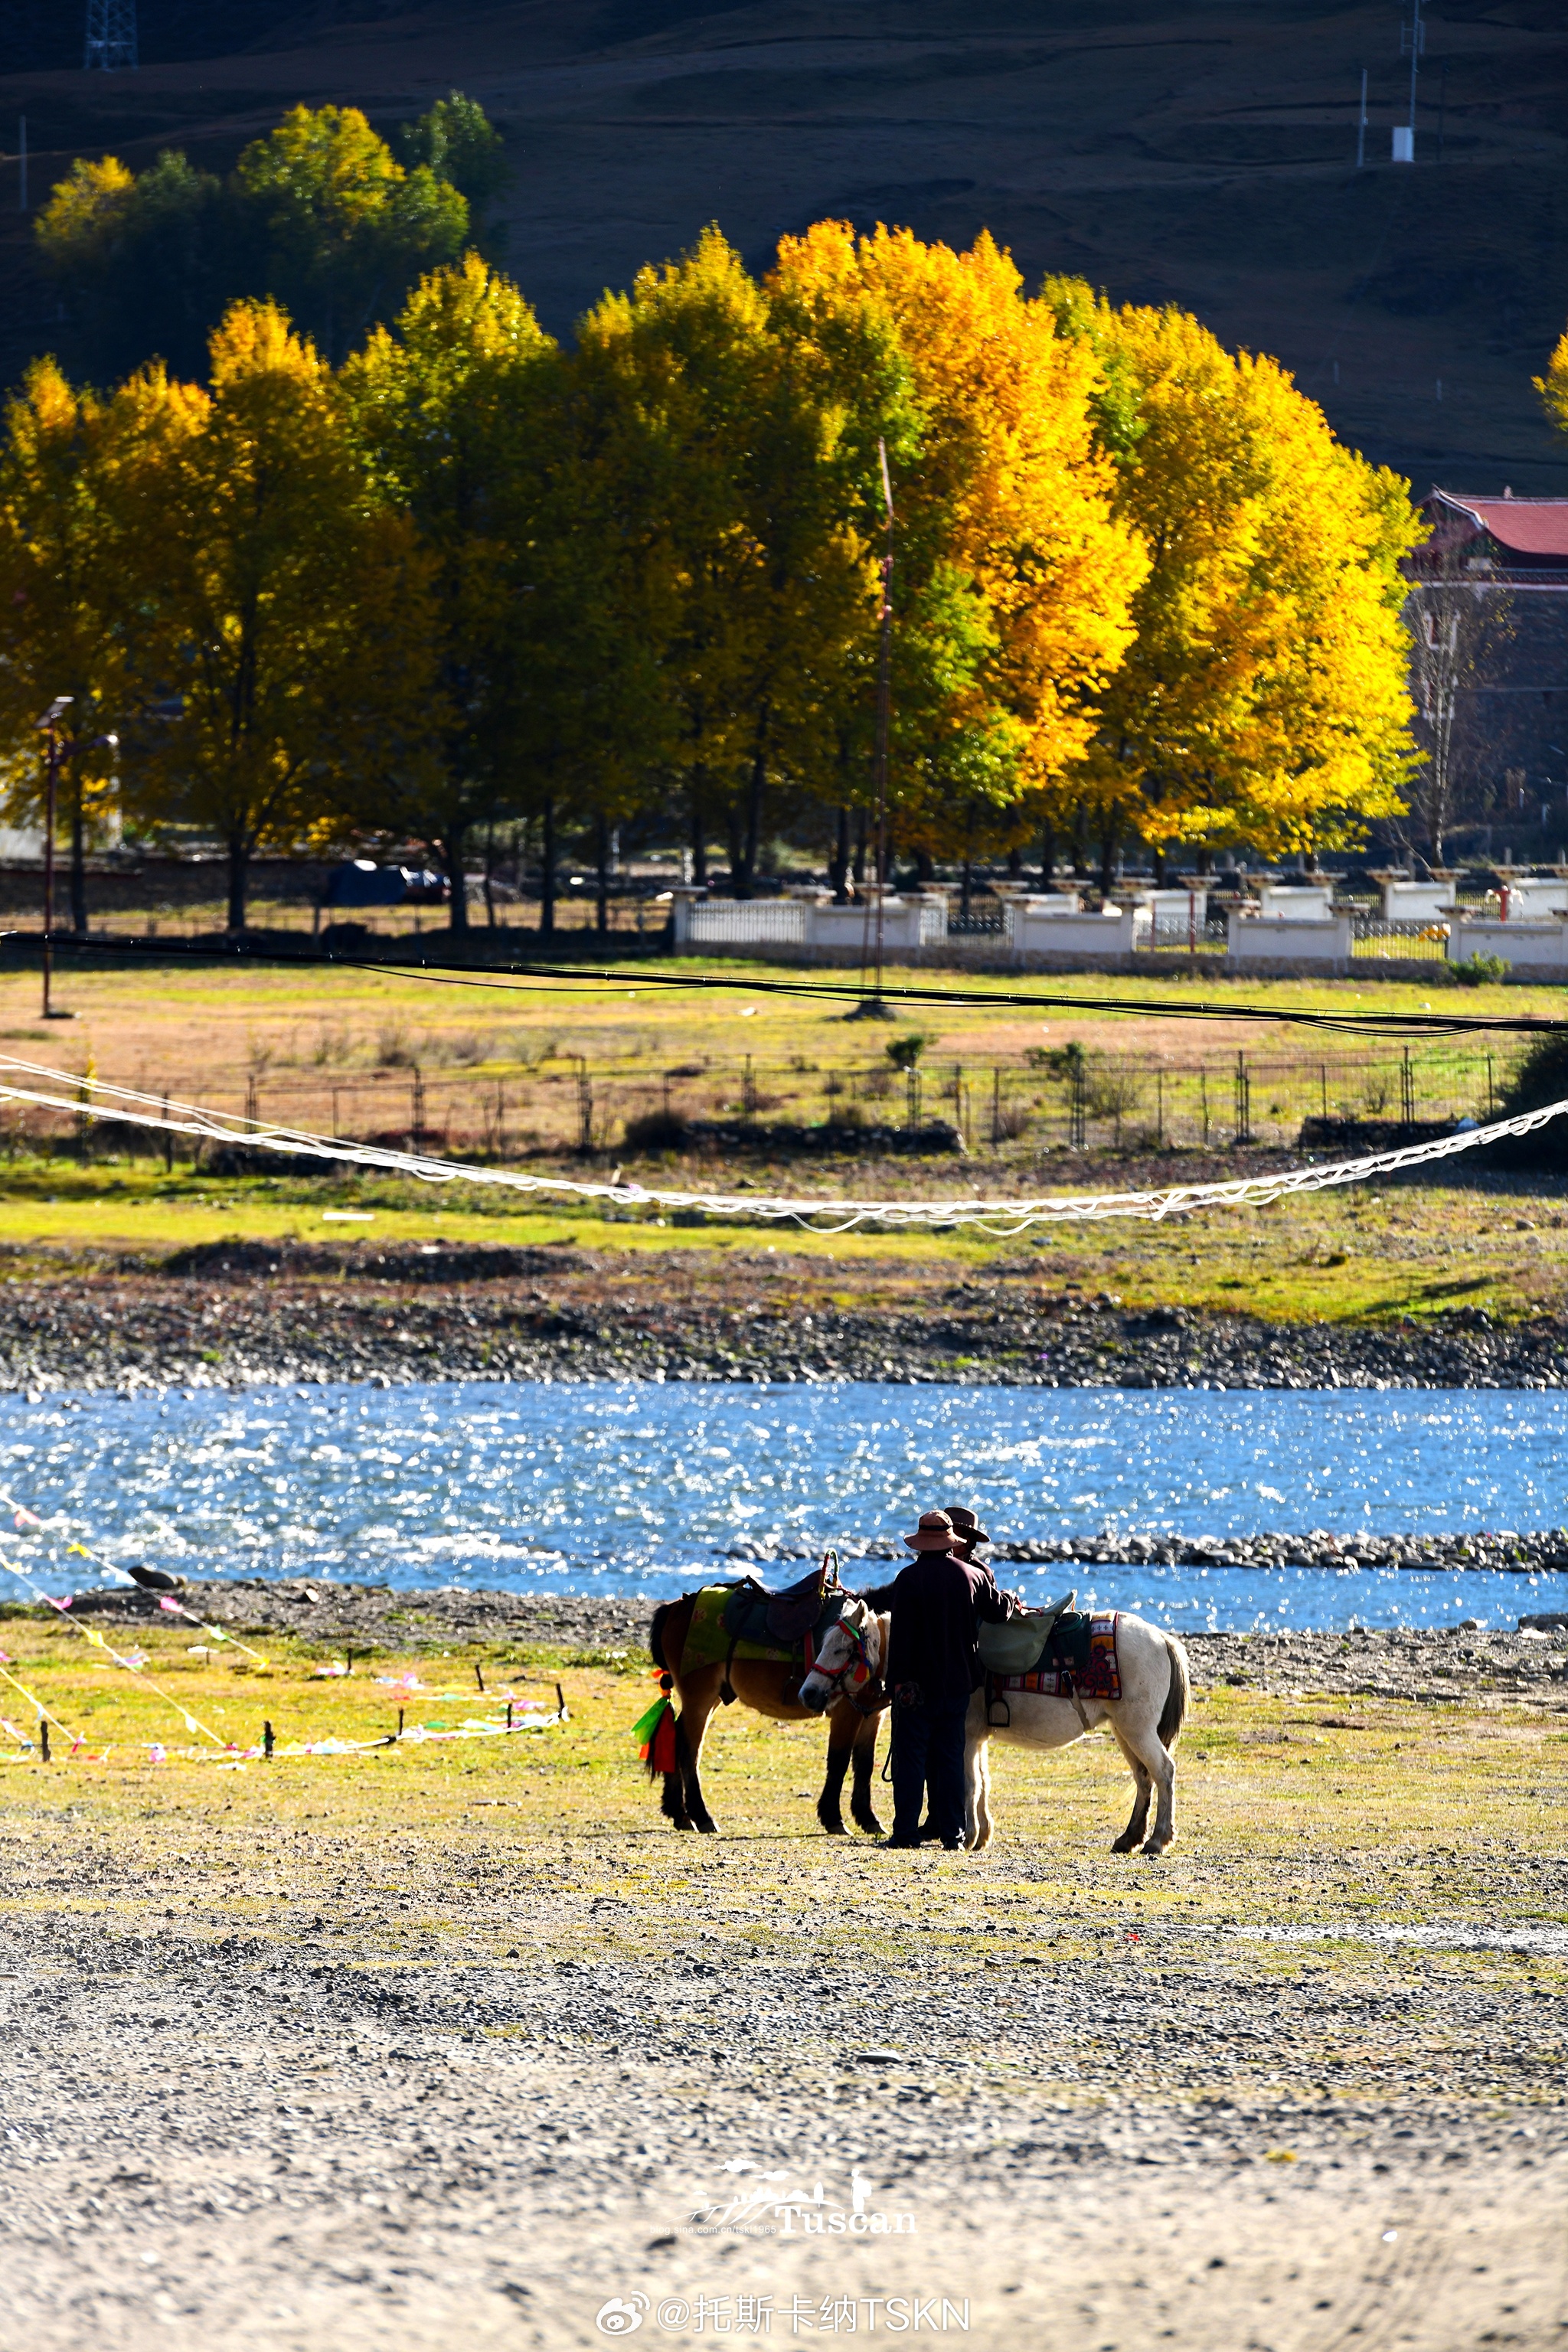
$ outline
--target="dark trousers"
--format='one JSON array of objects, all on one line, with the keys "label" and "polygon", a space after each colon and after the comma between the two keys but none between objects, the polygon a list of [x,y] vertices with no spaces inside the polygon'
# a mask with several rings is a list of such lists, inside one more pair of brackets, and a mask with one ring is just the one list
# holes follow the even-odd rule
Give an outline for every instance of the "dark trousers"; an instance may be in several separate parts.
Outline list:
[{"label": "dark trousers", "polygon": [[969,1705],[968,1697],[937,1706],[896,1706],[892,1715],[892,1778],[895,1811],[893,1833],[895,1840],[913,1840],[921,1827],[922,1805],[929,1787],[931,1828],[944,1842],[962,1838],[964,1831],[963,1776],[964,1728]]}]

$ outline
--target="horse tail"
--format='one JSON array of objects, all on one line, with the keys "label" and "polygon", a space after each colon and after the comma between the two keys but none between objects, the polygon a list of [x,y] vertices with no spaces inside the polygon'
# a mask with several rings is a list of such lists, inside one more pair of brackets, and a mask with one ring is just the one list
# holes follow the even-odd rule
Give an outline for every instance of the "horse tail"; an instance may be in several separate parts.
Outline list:
[{"label": "horse tail", "polygon": [[1168,1751],[1173,1750],[1180,1735],[1191,1695],[1188,1663],[1184,1648],[1179,1640],[1166,1633],[1164,1639],[1170,1660],[1170,1679],[1167,1696],[1157,1728],[1159,1739]]},{"label": "horse tail", "polygon": [[666,1622],[676,1603],[666,1601],[656,1607],[649,1628],[649,1649],[653,1664],[658,1669],[668,1670],[663,1650],[663,1630]]}]

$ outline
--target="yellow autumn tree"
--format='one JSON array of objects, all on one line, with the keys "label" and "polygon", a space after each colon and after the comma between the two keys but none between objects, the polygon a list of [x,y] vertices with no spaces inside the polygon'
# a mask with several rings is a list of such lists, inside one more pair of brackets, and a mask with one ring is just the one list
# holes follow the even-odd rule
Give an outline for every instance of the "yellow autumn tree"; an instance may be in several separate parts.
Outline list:
[{"label": "yellow autumn tree", "polygon": [[1544,378],[1534,378],[1533,382],[1554,424],[1564,432],[1568,432],[1568,331],[1564,331],[1554,348]]},{"label": "yellow autumn tree", "polygon": [[41,806],[36,719],[58,698],[69,698],[61,730],[61,815],[68,830],[71,927],[80,932],[87,925],[85,850],[90,831],[109,814],[108,789],[117,764],[114,738],[126,731],[135,703],[132,667],[156,564],[156,516],[146,512],[146,487],[193,428],[197,409],[186,388],[170,383],[160,366],[142,371],[107,399],[70,383],[53,359],[34,362],[6,413],[0,455],[0,724],[10,768],[9,812],[30,819]]},{"label": "yellow autumn tree", "polygon": [[1073,785],[1108,862],[1119,836],[1140,835],[1161,860],[1173,849],[1195,850],[1204,865],[1215,848],[1246,844],[1271,856],[1352,845],[1369,820],[1399,812],[1401,787],[1414,765],[1400,560],[1419,536],[1405,482],[1337,444],[1324,416],[1273,360],[1227,352],[1196,319],[1175,309],[1113,308],[1079,281],[1049,280],[1044,295],[1060,322],[1100,363],[1096,404],[1100,444],[1116,460],[1116,508],[1148,549],[1151,568],[1132,604],[1137,635],[1110,689]]},{"label": "yellow autumn tree", "polygon": [[1100,374],[1093,352],[1059,330],[1048,307],[1027,299],[1012,258],[984,234],[965,254],[885,227],[858,238],[847,224],[828,222],[783,244],[773,287],[831,353],[855,325],[880,324],[908,371],[910,416],[892,458],[899,520],[895,598],[901,651],[892,788],[903,843],[961,855],[1005,830],[1088,749],[1099,698],[1131,639],[1131,603],[1148,566],[1134,530],[1113,511],[1114,465],[1095,441],[1090,403]]},{"label": "yellow autumn tree", "polygon": [[249,863],[262,846],[288,847],[330,821],[363,755],[363,738],[401,725],[413,735],[435,690],[429,571],[406,517],[374,496],[329,369],[273,302],[236,303],[211,341],[211,392],[187,391],[196,423],[149,486],[148,534],[158,553],[158,576],[136,655],[142,705],[163,709],[142,729],[128,784],[147,816],[191,824],[220,840],[228,859],[228,928],[244,929]]}]

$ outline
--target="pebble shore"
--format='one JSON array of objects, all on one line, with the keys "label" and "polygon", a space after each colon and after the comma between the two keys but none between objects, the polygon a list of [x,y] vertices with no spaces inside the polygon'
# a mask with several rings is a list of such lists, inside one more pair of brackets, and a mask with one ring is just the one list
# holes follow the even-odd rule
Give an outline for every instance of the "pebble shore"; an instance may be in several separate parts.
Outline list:
[{"label": "pebble shore", "polygon": [[[13,1279],[0,1287],[0,1390],[28,1391],[358,1381],[383,1385],[464,1380],[827,1382],[847,1381],[1133,1389],[1557,1389],[1568,1381],[1568,1316],[1546,1312],[1525,1323],[1497,1324],[1481,1309],[1461,1308],[1421,1325],[1269,1324],[1251,1316],[1166,1308],[1128,1313],[1110,1298],[1068,1302],[1050,1293],[1002,1294],[994,1284],[963,1286],[931,1311],[800,1308],[782,1300],[594,1297],[590,1265],[568,1251],[475,1252],[509,1264],[469,1279],[450,1261],[416,1285],[400,1266],[327,1283],[209,1260],[202,1275],[90,1275],[71,1281]],[[563,1295],[563,1276],[588,1276],[589,1296]]]}]

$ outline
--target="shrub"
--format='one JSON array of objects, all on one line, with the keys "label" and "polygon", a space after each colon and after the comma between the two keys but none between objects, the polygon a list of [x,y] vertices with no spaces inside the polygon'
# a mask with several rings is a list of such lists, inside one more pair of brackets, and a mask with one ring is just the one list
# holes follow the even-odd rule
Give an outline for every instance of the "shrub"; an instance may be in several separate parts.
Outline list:
[{"label": "shrub", "polygon": [[[1499,1108],[1500,1117],[1509,1118],[1568,1098],[1568,1032],[1554,1032],[1540,1036],[1522,1055],[1506,1084]],[[1487,1150],[1490,1163],[1520,1168],[1568,1170],[1568,1113],[1531,1135],[1504,1140]]]},{"label": "shrub", "polygon": [[919,1062],[929,1040],[922,1033],[913,1032],[907,1035],[890,1040],[885,1047],[887,1056],[896,1068],[906,1072],[915,1067]]},{"label": "shrub", "polygon": [[654,1152],[682,1150],[692,1141],[691,1131],[686,1120],[677,1112],[661,1108],[628,1119],[625,1124],[624,1145],[631,1152]]},{"label": "shrub", "polygon": [[1510,968],[1504,960],[1495,955],[1478,953],[1454,962],[1449,967],[1449,978],[1461,986],[1476,987],[1507,979]]}]

